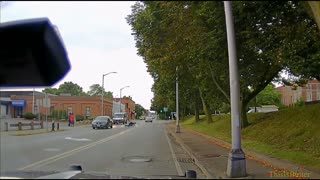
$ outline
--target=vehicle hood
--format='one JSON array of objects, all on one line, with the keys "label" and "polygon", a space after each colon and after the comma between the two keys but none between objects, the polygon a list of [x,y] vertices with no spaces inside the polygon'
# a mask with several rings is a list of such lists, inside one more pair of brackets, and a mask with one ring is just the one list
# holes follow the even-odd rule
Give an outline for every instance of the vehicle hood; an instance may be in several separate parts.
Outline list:
[{"label": "vehicle hood", "polygon": [[1,179],[151,179],[155,178],[160,179],[158,178],[165,179],[172,179],[172,177],[168,176],[153,176],[137,177],[133,176],[117,175],[112,175],[100,172],[96,172],[90,171],[92,172],[76,171],[57,172],[51,171],[12,171],[8,172],[1,172],[0,180]]}]

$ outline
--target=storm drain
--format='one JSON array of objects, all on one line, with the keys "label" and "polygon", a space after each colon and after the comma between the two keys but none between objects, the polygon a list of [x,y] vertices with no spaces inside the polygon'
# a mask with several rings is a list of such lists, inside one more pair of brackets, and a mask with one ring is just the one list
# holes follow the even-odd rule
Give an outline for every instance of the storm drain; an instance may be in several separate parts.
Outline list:
[{"label": "storm drain", "polygon": [[192,158],[177,158],[177,161],[181,163],[193,163],[194,162]]},{"label": "storm drain", "polygon": [[127,156],[129,157],[124,157],[123,160],[131,162],[138,162],[136,163],[143,162],[151,162],[152,160],[153,159],[147,156]]},{"label": "storm drain", "polygon": [[203,154],[205,155],[200,155],[201,157],[206,158],[212,158],[219,157],[222,155],[216,154]]}]

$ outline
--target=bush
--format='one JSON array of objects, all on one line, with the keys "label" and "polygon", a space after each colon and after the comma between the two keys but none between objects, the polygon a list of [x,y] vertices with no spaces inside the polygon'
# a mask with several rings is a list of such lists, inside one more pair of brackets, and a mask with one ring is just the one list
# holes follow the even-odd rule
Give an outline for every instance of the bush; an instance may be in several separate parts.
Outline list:
[{"label": "bush", "polygon": [[305,104],[304,100],[301,99],[297,101],[294,105],[300,107],[304,106]]},{"label": "bush", "polygon": [[36,115],[30,112],[25,113],[23,116],[25,119],[29,119],[30,120],[36,118]]},{"label": "bush", "polygon": [[76,115],[76,121],[83,121],[84,119],[85,118],[81,115]]},{"label": "bush", "polygon": [[67,115],[66,111],[64,110],[60,110],[59,113],[59,119],[66,119]]}]

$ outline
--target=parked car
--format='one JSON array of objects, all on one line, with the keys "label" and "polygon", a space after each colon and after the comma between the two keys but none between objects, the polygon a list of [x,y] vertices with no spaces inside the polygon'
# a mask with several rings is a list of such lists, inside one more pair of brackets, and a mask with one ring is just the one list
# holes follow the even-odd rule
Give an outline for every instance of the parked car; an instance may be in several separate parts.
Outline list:
[{"label": "parked car", "polygon": [[153,117],[149,116],[147,116],[145,120],[145,122],[152,122],[153,121]]},{"label": "parked car", "polygon": [[98,116],[93,120],[92,124],[92,128],[94,129],[98,128],[97,129],[103,128],[107,129],[109,128],[113,128],[113,120],[108,116]]},{"label": "parked car", "polygon": [[[278,111],[279,108],[277,106],[273,105],[263,105],[260,107],[256,107],[256,112],[262,113],[273,112]],[[255,113],[255,107],[250,107],[250,110],[246,113]]]}]

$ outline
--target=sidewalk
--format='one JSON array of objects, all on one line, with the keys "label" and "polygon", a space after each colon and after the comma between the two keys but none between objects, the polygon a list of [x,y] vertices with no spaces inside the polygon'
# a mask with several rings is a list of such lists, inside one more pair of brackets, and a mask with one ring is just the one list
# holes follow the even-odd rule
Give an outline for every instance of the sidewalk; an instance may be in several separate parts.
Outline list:
[{"label": "sidewalk", "polygon": [[[180,127],[182,133],[175,133],[175,124],[167,124],[167,132],[173,135],[176,139],[182,146],[187,153],[191,156],[202,171],[206,174],[209,179],[216,178],[214,179],[228,178],[225,173],[226,171],[228,159],[228,154],[231,148],[230,144],[223,141],[207,135],[188,129]],[[299,166],[285,161],[272,158],[262,154],[247,150],[243,149],[245,153],[246,157],[246,169],[248,176],[243,178],[250,179],[267,179],[291,178],[287,176],[284,177],[286,173],[297,173],[297,175],[301,175],[305,174],[312,179],[320,179],[320,174],[303,169]]]}]

